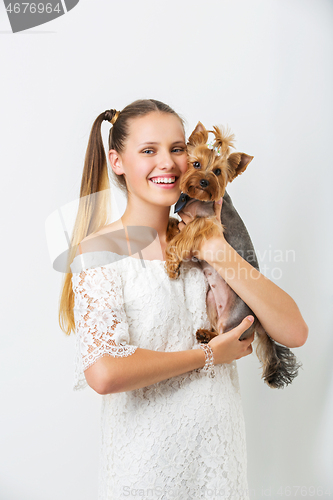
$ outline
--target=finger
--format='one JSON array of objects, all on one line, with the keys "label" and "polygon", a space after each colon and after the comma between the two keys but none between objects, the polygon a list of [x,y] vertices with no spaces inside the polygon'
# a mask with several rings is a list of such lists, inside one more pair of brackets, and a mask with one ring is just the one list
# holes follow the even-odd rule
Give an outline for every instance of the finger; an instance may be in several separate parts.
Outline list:
[{"label": "finger", "polygon": [[223,197],[221,197],[220,200],[215,201],[214,204],[214,210],[217,218],[220,218],[221,208],[222,210]]},{"label": "finger", "polygon": [[240,337],[242,333],[248,329],[253,322],[254,321],[254,317],[251,315],[246,317],[242,320],[242,321],[238,326],[234,328],[234,336],[238,338]]},{"label": "finger", "polygon": [[178,213],[178,214],[182,220],[185,224],[188,222],[188,217],[184,214],[185,213],[181,211],[181,212]]},{"label": "finger", "polygon": [[251,354],[253,351],[252,345],[250,344],[246,350],[244,354],[244,356]]},{"label": "finger", "polygon": [[193,214],[189,211],[184,211],[183,213],[191,220],[195,219],[194,218]]},{"label": "finger", "polygon": [[246,338],[241,340],[245,345],[248,344],[250,345],[254,340],[254,338],[255,332],[253,332],[250,336]]},{"label": "finger", "polygon": [[239,357],[235,359],[239,359],[252,353],[253,351],[251,343],[239,356]]},{"label": "finger", "polygon": [[186,223],[188,223],[194,219],[194,216],[188,211],[183,211],[183,210],[178,213],[178,214],[182,219]]},{"label": "finger", "polygon": [[178,226],[181,231],[185,226],[186,228],[186,224],[182,223],[184,222],[180,222],[179,221]]}]

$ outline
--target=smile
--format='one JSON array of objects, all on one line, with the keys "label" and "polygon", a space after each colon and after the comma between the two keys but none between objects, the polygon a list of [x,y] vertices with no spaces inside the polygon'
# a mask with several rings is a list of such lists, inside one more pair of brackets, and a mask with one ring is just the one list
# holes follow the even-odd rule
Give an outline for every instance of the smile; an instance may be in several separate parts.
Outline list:
[{"label": "smile", "polygon": [[176,177],[165,178],[161,177],[161,178],[160,179],[159,177],[150,179],[152,182],[157,183],[165,183],[170,184],[175,183],[176,179]]}]

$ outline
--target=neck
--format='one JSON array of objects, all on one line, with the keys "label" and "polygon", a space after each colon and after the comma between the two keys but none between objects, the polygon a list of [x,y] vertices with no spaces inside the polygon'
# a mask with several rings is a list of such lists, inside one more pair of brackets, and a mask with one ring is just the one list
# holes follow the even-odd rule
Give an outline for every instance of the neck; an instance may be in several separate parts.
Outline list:
[{"label": "neck", "polygon": [[155,205],[150,203],[146,203],[142,200],[136,199],[132,201],[129,197],[126,209],[121,219],[123,226],[145,226],[153,228],[157,231],[159,239],[162,244],[166,242],[166,236],[169,219],[170,207],[168,206]]}]

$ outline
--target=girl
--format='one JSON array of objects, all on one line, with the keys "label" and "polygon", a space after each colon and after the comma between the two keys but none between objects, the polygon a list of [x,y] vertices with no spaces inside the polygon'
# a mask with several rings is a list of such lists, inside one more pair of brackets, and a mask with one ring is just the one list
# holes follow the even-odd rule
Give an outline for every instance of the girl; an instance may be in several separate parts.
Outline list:
[{"label": "girl", "polygon": [[[209,284],[194,258],[183,262],[179,279],[169,280],[164,267],[167,230],[174,219],[169,218],[170,208],[180,197],[179,180],[188,167],[183,121],[170,107],[157,100],[137,100],[120,111],[111,110],[100,114],[93,124],[86,155],[80,195],[80,205],[72,240],[71,263],[63,286],[59,317],[61,327],[68,334],[76,330],[77,348],[75,390],[88,386],[103,396],[99,500],[114,500],[130,496],[159,499],[197,499],[201,498],[248,499],[245,434],[236,360],[251,353],[254,336],[242,341],[237,340],[251,324],[252,317],[245,318],[237,328],[214,338],[207,344],[198,344],[195,335],[198,328],[209,328],[205,299]],[[220,236],[204,241],[197,257],[210,263],[255,313],[272,338],[289,347],[302,346],[307,339],[307,327],[293,299],[272,282],[256,271],[231,248],[224,239],[220,220],[221,204],[215,202],[216,222],[221,227]],[[110,176],[127,195],[127,206],[122,218],[108,225],[107,197],[109,182],[106,159],[100,131],[103,120],[111,121],[108,158],[111,166]],[[179,222],[177,230],[182,230],[191,218],[180,213],[183,222]]]}]

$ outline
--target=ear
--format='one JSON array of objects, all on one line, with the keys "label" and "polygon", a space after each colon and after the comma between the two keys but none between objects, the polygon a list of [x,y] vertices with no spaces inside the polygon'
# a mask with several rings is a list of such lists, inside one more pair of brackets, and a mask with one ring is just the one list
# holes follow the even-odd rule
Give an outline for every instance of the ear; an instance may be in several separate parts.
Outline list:
[{"label": "ear", "polygon": [[193,133],[204,132],[206,130],[202,123],[199,121],[197,125],[196,126],[196,127],[192,133],[195,134]]},{"label": "ear", "polygon": [[110,165],[115,174],[119,175],[124,174],[124,170],[123,170],[121,158],[118,152],[114,150],[109,150],[108,155]]},{"label": "ear", "polygon": [[203,124],[199,121],[195,128],[191,134],[188,140],[188,145],[192,145],[193,146],[201,144],[206,144],[206,143],[208,139],[208,133]]},{"label": "ear", "polygon": [[229,170],[229,182],[232,182],[235,178],[236,177],[246,170],[247,167],[254,157],[243,153],[236,152],[231,154],[228,158]]}]

